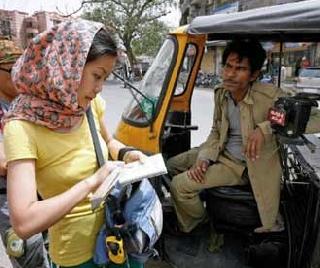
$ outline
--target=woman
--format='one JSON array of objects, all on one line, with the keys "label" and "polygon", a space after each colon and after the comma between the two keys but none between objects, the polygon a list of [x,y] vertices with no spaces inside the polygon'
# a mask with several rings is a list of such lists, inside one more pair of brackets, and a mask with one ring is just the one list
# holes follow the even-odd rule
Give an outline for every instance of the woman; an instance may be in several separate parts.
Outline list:
[{"label": "woman", "polygon": [[[5,120],[4,132],[6,153],[8,162],[8,196],[11,219],[14,229],[20,237],[25,238],[49,228],[49,252],[54,267],[96,267],[92,260],[96,236],[104,221],[103,210],[91,211],[88,197],[104,180],[116,164],[109,161],[98,170],[95,152],[85,113],[89,106],[92,108],[102,149],[106,159],[109,151],[113,159],[117,159],[120,151],[122,156],[125,146],[111,137],[104,125],[104,103],[97,94],[101,91],[105,80],[111,72],[117,58],[117,48],[114,41],[101,24],[80,20],[61,24],[35,37],[13,69],[13,80],[20,94],[15,100]],[[134,161],[143,158],[143,153],[136,151],[127,151],[122,158],[127,162]],[[37,190],[40,194],[44,201],[37,201]],[[133,263],[130,267],[140,267]]]}]

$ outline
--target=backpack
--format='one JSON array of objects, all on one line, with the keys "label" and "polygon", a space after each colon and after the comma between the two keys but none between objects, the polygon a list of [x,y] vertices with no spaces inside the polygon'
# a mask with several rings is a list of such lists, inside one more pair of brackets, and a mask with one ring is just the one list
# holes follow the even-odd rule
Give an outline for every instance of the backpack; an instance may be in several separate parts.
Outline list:
[{"label": "backpack", "polygon": [[163,222],[162,206],[158,197],[153,187],[147,178],[130,185],[124,186],[117,185],[106,198],[105,212],[106,214],[106,222],[100,231],[97,238],[94,258],[94,262],[99,265],[104,265],[110,263],[110,255],[108,254],[107,245],[108,238],[120,236],[123,243],[123,250],[122,254],[128,255],[139,263],[144,263],[152,256],[157,255],[154,246],[160,235],[162,230]]}]

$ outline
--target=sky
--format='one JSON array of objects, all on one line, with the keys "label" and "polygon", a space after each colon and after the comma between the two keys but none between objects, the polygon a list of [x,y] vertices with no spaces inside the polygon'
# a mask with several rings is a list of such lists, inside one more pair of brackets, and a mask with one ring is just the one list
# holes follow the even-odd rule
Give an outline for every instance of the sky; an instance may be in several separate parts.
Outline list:
[{"label": "sky", "polygon": [[[57,11],[56,7],[58,7],[61,12],[66,14],[71,13],[79,8],[81,4],[81,0],[0,0],[0,9],[14,10],[23,11],[31,14],[35,11]],[[171,13],[162,19],[169,26],[173,27],[178,26],[180,18],[180,13],[178,9],[173,9]]]}]

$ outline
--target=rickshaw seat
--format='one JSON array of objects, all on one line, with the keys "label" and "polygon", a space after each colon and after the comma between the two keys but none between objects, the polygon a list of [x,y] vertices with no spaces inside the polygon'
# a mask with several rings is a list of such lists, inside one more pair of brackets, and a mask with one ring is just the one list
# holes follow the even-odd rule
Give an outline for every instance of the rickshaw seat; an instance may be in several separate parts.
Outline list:
[{"label": "rickshaw seat", "polygon": [[218,232],[230,231],[243,232],[248,232],[252,231],[257,227],[261,226],[261,223],[255,199],[250,185],[236,186],[224,186],[211,188],[206,190],[205,198],[206,200],[206,208],[210,219]]}]

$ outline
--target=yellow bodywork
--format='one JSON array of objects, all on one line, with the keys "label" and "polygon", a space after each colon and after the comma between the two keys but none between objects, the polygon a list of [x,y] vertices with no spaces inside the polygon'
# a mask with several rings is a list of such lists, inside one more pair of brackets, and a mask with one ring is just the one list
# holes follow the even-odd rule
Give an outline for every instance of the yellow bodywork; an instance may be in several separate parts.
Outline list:
[{"label": "yellow bodywork", "polygon": [[[152,125],[144,126],[140,126],[129,123],[122,119],[117,128],[115,133],[115,137],[122,142],[127,145],[133,146],[147,153],[156,153],[161,152],[161,136],[162,136],[166,118],[169,110],[182,111],[190,111],[190,105],[194,84],[201,61],[205,45],[206,35],[191,35],[186,32],[187,27],[179,27],[176,31],[169,34],[169,37],[174,37],[177,41],[177,56],[167,88],[160,93],[164,96],[160,109],[154,120]],[[190,79],[186,89],[181,95],[173,97],[181,64],[183,60],[186,47],[191,43],[197,46],[198,51],[193,69],[192,68]]]}]

